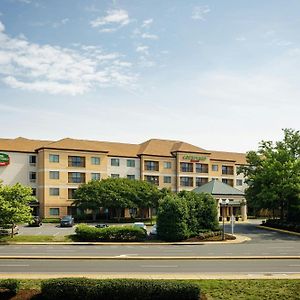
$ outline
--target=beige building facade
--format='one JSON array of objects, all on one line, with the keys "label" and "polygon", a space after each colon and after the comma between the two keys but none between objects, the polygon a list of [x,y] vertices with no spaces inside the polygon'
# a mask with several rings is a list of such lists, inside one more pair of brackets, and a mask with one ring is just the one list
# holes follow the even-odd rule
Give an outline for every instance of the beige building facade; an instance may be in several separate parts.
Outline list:
[{"label": "beige building facade", "polygon": [[82,183],[86,183],[93,179],[102,179],[110,177],[119,177],[140,180],[145,180],[154,184],[161,188],[167,188],[175,192],[183,190],[192,190],[212,180],[218,180],[242,191],[245,189],[244,176],[236,174],[238,167],[246,163],[245,154],[237,153],[206,150],[184,142],[167,140],[152,139],[140,144],[133,144],[80,140],[67,138],[56,141],[31,140],[22,138],[14,139],[0,139],[0,159],[2,154],[9,157],[9,163],[2,165],[0,160],[0,179],[5,184],[13,184],[17,182],[31,186],[39,202],[38,212],[43,218],[60,217],[67,214],[75,214],[72,204],[74,197],[74,192]]}]

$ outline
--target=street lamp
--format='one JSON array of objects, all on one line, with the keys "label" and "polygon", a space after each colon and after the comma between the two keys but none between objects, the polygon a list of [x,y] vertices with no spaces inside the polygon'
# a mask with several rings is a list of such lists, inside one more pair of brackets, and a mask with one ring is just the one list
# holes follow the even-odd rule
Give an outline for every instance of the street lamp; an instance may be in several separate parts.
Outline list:
[{"label": "street lamp", "polygon": [[222,215],[223,227],[222,236],[222,240],[225,240],[225,205],[226,207],[229,203],[229,199],[226,199],[224,202],[223,199],[219,199],[219,204],[221,208],[222,206]]}]

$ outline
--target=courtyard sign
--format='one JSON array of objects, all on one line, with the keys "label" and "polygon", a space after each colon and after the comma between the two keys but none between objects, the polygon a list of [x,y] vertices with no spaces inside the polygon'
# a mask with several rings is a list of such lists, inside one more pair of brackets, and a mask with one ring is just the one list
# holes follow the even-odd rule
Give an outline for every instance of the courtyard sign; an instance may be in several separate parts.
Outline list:
[{"label": "courtyard sign", "polygon": [[187,154],[183,156],[183,159],[186,160],[190,160],[192,162],[197,162],[206,160],[207,157],[203,156],[191,155]]},{"label": "courtyard sign", "polygon": [[10,159],[8,155],[4,153],[0,153],[0,166],[5,166],[9,165],[10,161]]}]

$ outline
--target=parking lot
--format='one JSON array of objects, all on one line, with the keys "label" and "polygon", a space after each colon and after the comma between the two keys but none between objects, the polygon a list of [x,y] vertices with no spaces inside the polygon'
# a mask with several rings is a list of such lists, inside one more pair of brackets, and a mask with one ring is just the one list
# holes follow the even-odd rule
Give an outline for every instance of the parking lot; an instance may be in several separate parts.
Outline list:
[{"label": "parking lot", "polygon": [[[60,227],[60,224],[57,224],[45,223],[42,226],[38,227],[30,227],[26,224],[17,226],[19,227],[19,235],[46,235],[59,236],[63,236],[68,235],[76,233],[75,232],[76,225],[72,227]],[[109,224],[109,226],[128,226],[132,225],[131,223],[123,224],[119,223],[115,223],[113,224]],[[151,229],[151,226],[147,226],[147,229],[148,233]],[[91,223],[88,225],[93,226],[94,226],[98,223]]]}]

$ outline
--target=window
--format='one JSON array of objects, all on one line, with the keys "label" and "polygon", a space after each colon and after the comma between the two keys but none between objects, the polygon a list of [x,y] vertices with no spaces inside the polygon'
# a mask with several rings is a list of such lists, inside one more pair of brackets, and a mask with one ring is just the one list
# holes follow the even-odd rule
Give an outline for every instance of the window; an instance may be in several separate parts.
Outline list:
[{"label": "window", "polygon": [[227,179],[223,178],[222,181],[222,182],[231,186],[233,186],[233,179]]},{"label": "window", "polygon": [[218,180],[220,179],[217,178],[212,178],[213,181]]},{"label": "window", "polygon": [[223,164],[222,169],[222,174],[231,175],[233,175],[233,166],[224,166]]},{"label": "window", "polygon": [[164,183],[171,183],[171,176],[164,176]]},{"label": "window", "polygon": [[192,187],[193,185],[193,178],[191,177],[180,177],[180,185],[183,186]]},{"label": "window", "polygon": [[135,180],[135,175],[127,175],[127,178],[131,180]]},{"label": "window", "polygon": [[199,173],[208,173],[208,164],[206,164],[196,163],[196,172]]},{"label": "window", "polygon": [[49,195],[52,196],[59,196],[59,188],[50,188],[49,191]]},{"label": "window", "polygon": [[36,165],[36,156],[34,155],[30,155],[29,158],[29,164],[32,165]]},{"label": "window", "polygon": [[85,167],[85,157],[77,156],[68,156],[68,166],[71,167]]},{"label": "window", "polygon": [[203,185],[207,183],[208,183],[208,178],[197,177],[196,180],[196,186],[198,187]]},{"label": "window", "polygon": [[55,154],[49,154],[49,162],[54,163],[59,163],[59,155]]},{"label": "window", "polygon": [[100,180],[100,176],[101,177],[100,173],[91,173],[91,179],[94,180]]},{"label": "window", "polygon": [[115,158],[112,158],[111,161],[111,166],[119,166],[120,164],[120,160]]},{"label": "window", "polygon": [[164,162],[164,169],[171,169],[171,162]]},{"label": "window", "polygon": [[149,161],[145,160],[144,164],[145,170],[150,171],[159,171],[159,162],[157,161]]},{"label": "window", "polygon": [[98,157],[91,157],[91,164],[94,165],[100,165],[100,158]]},{"label": "window", "polygon": [[127,162],[127,167],[135,167],[135,160],[131,159],[128,159]]},{"label": "window", "polygon": [[243,180],[241,179],[236,179],[236,186],[242,186],[243,184]]},{"label": "window", "polygon": [[49,178],[52,179],[59,179],[59,171],[49,171]]},{"label": "window", "polygon": [[157,185],[159,185],[159,176],[157,176],[145,175],[144,178],[144,180],[150,183]]},{"label": "window", "polygon": [[111,174],[111,178],[119,178],[121,176],[118,174]]},{"label": "window", "polygon": [[32,182],[36,182],[36,172],[29,172],[29,181]]},{"label": "window", "polygon": [[50,215],[53,216],[59,216],[59,208],[50,208],[49,211]]},{"label": "window", "polygon": [[68,191],[68,199],[75,199],[75,193],[77,189],[71,188],[69,188]]},{"label": "window", "polygon": [[218,165],[212,165],[212,171],[216,171],[214,172],[218,171]]},{"label": "window", "polygon": [[193,172],[193,163],[189,163],[181,162],[180,164],[181,172]]},{"label": "window", "polygon": [[85,183],[85,173],[75,172],[69,172],[68,175],[68,182],[71,183]]},{"label": "window", "polygon": [[36,196],[36,188],[32,188],[32,196]]}]

